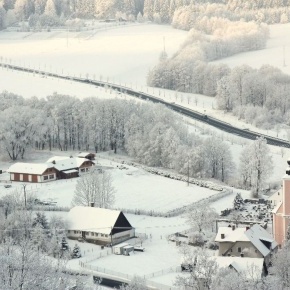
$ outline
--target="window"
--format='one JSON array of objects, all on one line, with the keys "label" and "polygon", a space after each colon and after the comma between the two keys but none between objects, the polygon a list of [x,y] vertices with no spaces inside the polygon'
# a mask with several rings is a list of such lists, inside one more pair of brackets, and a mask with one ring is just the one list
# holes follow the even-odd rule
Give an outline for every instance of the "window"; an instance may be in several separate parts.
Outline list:
[{"label": "window", "polygon": [[68,230],[68,233],[70,233],[70,230]]},{"label": "window", "polygon": [[85,235],[89,235],[89,232],[85,232]]},{"label": "window", "polygon": [[109,235],[105,235],[106,239],[108,236]]},{"label": "window", "polygon": [[255,251],[256,254],[258,252],[256,248]]},{"label": "window", "polygon": [[86,168],[86,171],[89,171],[89,168]]},{"label": "window", "polygon": [[54,174],[50,174],[52,175],[49,175],[49,179],[54,179]]},{"label": "window", "polygon": [[85,172],[85,169],[83,168],[79,171],[84,172]]},{"label": "window", "polygon": [[78,232],[79,231],[74,231],[74,234],[77,234]]},{"label": "window", "polygon": [[104,237],[104,234],[101,234],[101,237]]},{"label": "window", "polygon": [[91,236],[94,236],[94,233],[92,231]]},{"label": "window", "polygon": [[48,176],[43,176],[44,181],[45,180],[48,180]]},{"label": "window", "polygon": [[241,247],[238,247],[238,253],[241,253],[242,251]]}]

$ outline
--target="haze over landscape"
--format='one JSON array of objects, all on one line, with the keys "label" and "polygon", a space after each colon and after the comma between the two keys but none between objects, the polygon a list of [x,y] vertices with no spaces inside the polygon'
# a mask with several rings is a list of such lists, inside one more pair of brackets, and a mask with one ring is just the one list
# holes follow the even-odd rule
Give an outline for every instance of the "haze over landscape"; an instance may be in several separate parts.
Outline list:
[{"label": "haze over landscape", "polygon": [[[290,81],[290,1],[274,1],[134,0],[0,0],[0,233],[1,269],[0,289],[103,289],[117,287],[124,290],[164,289],[286,289],[290,286],[287,276],[290,260],[285,258],[289,253],[288,230],[278,239],[279,220],[273,217],[277,205],[285,203],[286,185],[281,188],[290,149],[289,95]],[[221,256],[222,245],[217,236],[223,228],[234,224],[233,231],[250,225],[254,236],[256,224],[264,231],[254,242],[255,249],[248,245],[237,252],[228,250]],[[84,206],[82,214],[76,217],[80,224],[91,219],[91,227],[76,228],[72,218],[72,209]],[[269,257],[263,252],[256,241],[266,236],[271,242]],[[97,219],[104,226],[96,226],[86,210],[87,205],[95,207]],[[117,255],[119,242],[127,242],[125,255]],[[119,218],[107,227],[107,222],[116,212]],[[107,215],[97,215],[98,209],[107,209]],[[288,219],[282,227],[288,229]],[[109,233],[101,230],[110,227]],[[240,130],[235,132],[229,125]]]}]

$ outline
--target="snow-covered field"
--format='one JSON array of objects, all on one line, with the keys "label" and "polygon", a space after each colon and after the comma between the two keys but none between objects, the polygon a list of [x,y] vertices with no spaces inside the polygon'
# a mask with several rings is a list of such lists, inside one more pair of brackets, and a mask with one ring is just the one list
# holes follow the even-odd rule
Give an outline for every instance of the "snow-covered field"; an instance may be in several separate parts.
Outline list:
[{"label": "snow-covered field", "polygon": [[[218,193],[219,192],[194,185],[187,186],[186,182],[179,181],[148,173],[142,169],[130,166],[121,166],[127,169],[120,169],[121,164],[101,158],[97,158],[97,163],[113,168],[108,170],[112,173],[113,184],[116,190],[116,201],[114,205],[115,208],[124,208],[132,210],[139,209],[148,211],[165,212],[190,204]],[[77,179],[70,179],[66,180],[60,180],[53,182],[38,184],[28,184],[25,191],[35,193],[40,200],[57,202],[58,206],[70,207],[74,194]],[[7,189],[0,185],[0,194],[2,195],[17,189],[21,192],[23,190],[21,183],[13,182],[11,188]],[[0,168],[6,170],[10,163],[0,163]],[[8,173],[0,175],[1,180],[9,180]],[[49,158],[39,158],[38,161],[44,162]]]},{"label": "snow-covered field", "polygon": [[[191,107],[205,114],[212,115],[243,128],[256,129],[214,109],[216,105],[213,98],[197,95],[190,95],[145,87],[147,71],[157,63],[159,55],[164,45],[169,56],[173,54],[186,37],[187,32],[175,30],[167,26],[147,24],[100,31],[92,36],[73,33],[69,33],[68,38],[66,32],[50,33],[33,33],[27,34],[12,32],[0,33],[0,59],[12,64],[74,76],[88,77],[118,83],[154,94],[167,100]],[[127,170],[117,168],[117,163],[99,158],[97,162],[114,167],[112,171],[116,193],[116,208],[141,209],[165,212],[192,203],[218,192],[192,185],[187,187],[186,183],[150,174],[144,170],[129,166]],[[166,236],[175,232],[185,230],[187,226],[183,217],[161,218],[125,214],[137,231],[145,233],[151,238],[144,242],[147,251],[130,257],[112,255],[92,262],[92,266],[99,266],[119,272],[142,275],[180,265],[180,255],[173,243],[167,243]],[[82,98],[89,96],[106,97],[125,97],[110,91],[68,81],[40,77],[0,68],[0,91],[7,90],[28,97],[33,96],[44,97],[55,92],[72,95]],[[276,66],[290,74],[289,38],[287,35],[290,25],[271,25],[271,38],[266,49],[259,51],[240,54],[220,61],[233,66],[246,63],[257,68],[266,63]],[[77,178],[66,181],[58,181],[53,183],[28,185],[26,189],[36,193],[40,199],[56,201],[60,206],[70,206]],[[280,148],[271,147],[274,164],[274,173],[270,180],[279,180],[284,173],[287,158],[290,154],[289,149],[284,149],[283,156]],[[233,138],[224,137],[230,145],[235,162],[239,163],[239,155],[245,143]],[[211,204],[219,211],[231,206],[236,191],[234,193]],[[29,157],[35,162],[46,161],[52,153],[42,152]],[[154,281],[171,285],[177,274],[167,274]],[[0,183],[0,197],[17,188],[22,193],[22,185],[14,182],[11,189],[5,189]],[[207,131],[204,136],[212,134],[206,126],[197,124],[197,132]],[[0,169],[6,169],[12,162],[0,161]],[[84,252],[89,250],[86,244],[80,246]],[[283,45],[285,49],[285,67],[283,63]],[[243,198],[248,197],[249,192],[243,192]],[[277,132],[263,132],[276,136]],[[220,134],[217,130],[211,129],[216,134]],[[191,131],[195,129],[193,122]],[[278,137],[283,137],[281,131]],[[6,178],[4,173],[0,178]]]}]

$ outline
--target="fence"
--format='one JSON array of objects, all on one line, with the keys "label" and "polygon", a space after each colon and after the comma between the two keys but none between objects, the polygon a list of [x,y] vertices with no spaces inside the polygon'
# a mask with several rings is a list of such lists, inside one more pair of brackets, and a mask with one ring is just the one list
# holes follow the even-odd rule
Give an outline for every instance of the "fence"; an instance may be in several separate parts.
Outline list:
[{"label": "fence", "polygon": [[[177,273],[181,272],[181,268],[179,267],[172,267],[170,268],[169,268],[158,271],[141,276],[140,274],[140,277],[144,278],[146,281],[146,285],[152,287],[156,287],[157,289],[164,290],[175,290],[179,288],[177,288],[173,286],[170,286],[147,280],[149,279],[157,277],[171,273]],[[81,267],[91,271],[95,271],[101,273],[114,276],[120,278],[131,280],[134,278],[134,275],[127,274],[115,271],[109,270],[105,268],[87,264],[87,262],[84,262],[80,261],[79,264]]]}]

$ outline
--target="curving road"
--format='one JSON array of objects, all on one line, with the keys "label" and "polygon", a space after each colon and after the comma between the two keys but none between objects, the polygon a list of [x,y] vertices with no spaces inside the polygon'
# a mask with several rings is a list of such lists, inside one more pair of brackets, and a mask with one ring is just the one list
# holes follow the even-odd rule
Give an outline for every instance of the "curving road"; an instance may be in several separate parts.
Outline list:
[{"label": "curving road", "polygon": [[87,79],[74,77],[64,76],[53,73],[17,66],[9,64],[0,63],[0,67],[5,67],[10,69],[15,70],[31,73],[35,73],[47,76],[79,82],[102,87],[108,86],[115,90],[141,99],[163,104],[175,111],[186,116],[196,120],[200,121],[209,125],[217,128],[228,133],[237,135],[243,138],[254,140],[258,137],[264,137],[269,145],[290,148],[290,142],[277,138],[262,134],[246,129],[242,129],[235,127],[228,123],[222,121],[213,117],[208,116],[198,112],[174,103],[174,102],[169,103],[159,98],[149,94],[116,84],[106,82]]}]

